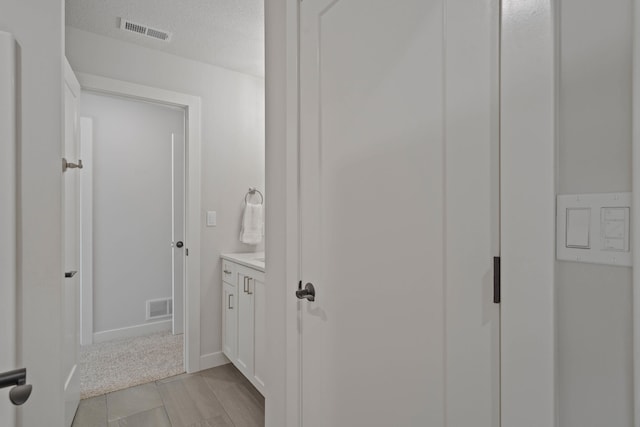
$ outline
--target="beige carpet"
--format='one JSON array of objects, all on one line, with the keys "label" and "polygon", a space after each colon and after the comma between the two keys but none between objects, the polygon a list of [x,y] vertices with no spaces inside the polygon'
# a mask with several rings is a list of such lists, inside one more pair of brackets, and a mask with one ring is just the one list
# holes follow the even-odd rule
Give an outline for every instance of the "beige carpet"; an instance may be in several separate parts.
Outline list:
[{"label": "beige carpet", "polygon": [[183,353],[183,335],[173,335],[169,332],[163,332],[141,337],[121,339],[82,347],[80,357],[80,373],[81,399],[88,398],[180,374],[184,372]]}]

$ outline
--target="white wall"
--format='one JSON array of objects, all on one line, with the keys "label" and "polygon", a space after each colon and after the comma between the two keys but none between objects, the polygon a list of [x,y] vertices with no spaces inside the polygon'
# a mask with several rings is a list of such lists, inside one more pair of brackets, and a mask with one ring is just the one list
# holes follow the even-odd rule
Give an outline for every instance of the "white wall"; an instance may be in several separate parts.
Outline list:
[{"label": "white wall", "polygon": [[[559,4],[560,36],[559,43],[558,156],[558,193],[610,192],[631,191],[631,86],[632,0],[562,0]],[[559,419],[561,427],[595,427],[604,426],[631,427],[633,422],[632,309],[631,268],[558,262],[556,272]]]},{"label": "white wall", "polygon": [[18,109],[19,171],[20,180],[18,272],[20,285],[19,296],[19,363],[28,368],[28,381],[35,386],[30,401],[18,410],[24,427],[61,426],[64,418],[64,407],[61,365],[62,357],[62,288],[63,274],[61,249],[62,199],[61,156],[63,129],[62,113],[64,36],[63,28],[63,0],[2,0],[0,17],[0,30],[13,33],[19,46],[19,95],[21,99]]},{"label": "white wall", "polygon": [[[74,71],[99,75],[198,96],[202,97],[202,199],[201,288],[201,353],[205,355],[221,351],[221,276],[219,254],[223,252],[253,251],[255,247],[242,244],[238,241],[244,196],[250,185],[264,190],[264,79],[201,63],[67,27],[67,56]],[[205,227],[205,213],[208,209],[217,211],[218,227]],[[265,206],[269,203],[266,194]]]},{"label": "white wall", "polygon": [[184,135],[184,110],[177,108],[122,98],[83,92],[80,107],[80,115],[93,119],[93,267],[94,333],[144,324],[146,300],[171,297],[172,293],[171,246],[171,226],[172,214],[171,193],[172,179],[171,175],[172,161],[171,150],[172,134]]}]

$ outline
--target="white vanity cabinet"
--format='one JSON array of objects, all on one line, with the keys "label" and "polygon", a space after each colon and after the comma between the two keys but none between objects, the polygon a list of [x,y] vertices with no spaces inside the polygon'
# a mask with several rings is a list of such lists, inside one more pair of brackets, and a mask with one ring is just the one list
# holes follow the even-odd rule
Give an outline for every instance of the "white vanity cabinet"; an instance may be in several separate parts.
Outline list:
[{"label": "white vanity cabinet", "polygon": [[255,256],[255,254],[230,254],[223,256],[223,329],[222,340],[223,352],[260,392],[264,394],[264,372],[266,351],[265,320],[265,290],[263,262],[253,263],[252,258],[246,259],[242,257]]}]

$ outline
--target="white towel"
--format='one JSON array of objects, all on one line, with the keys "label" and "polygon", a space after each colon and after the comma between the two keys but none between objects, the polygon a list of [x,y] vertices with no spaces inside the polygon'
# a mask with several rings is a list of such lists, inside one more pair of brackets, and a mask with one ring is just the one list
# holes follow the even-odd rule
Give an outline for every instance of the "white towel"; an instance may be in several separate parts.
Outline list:
[{"label": "white towel", "polygon": [[240,234],[240,241],[247,244],[256,245],[262,241],[263,229],[262,213],[263,209],[262,204],[258,204],[246,203],[243,217],[241,233]]}]

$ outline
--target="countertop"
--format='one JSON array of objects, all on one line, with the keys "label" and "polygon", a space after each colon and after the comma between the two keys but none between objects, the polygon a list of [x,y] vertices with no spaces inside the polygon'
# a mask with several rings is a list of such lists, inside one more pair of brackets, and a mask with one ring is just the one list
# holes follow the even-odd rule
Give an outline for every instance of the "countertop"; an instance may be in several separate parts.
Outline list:
[{"label": "countertop", "polygon": [[221,258],[230,261],[243,265],[247,267],[255,269],[264,273],[265,269],[265,252],[253,252],[251,253],[233,253],[221,254]]}]

